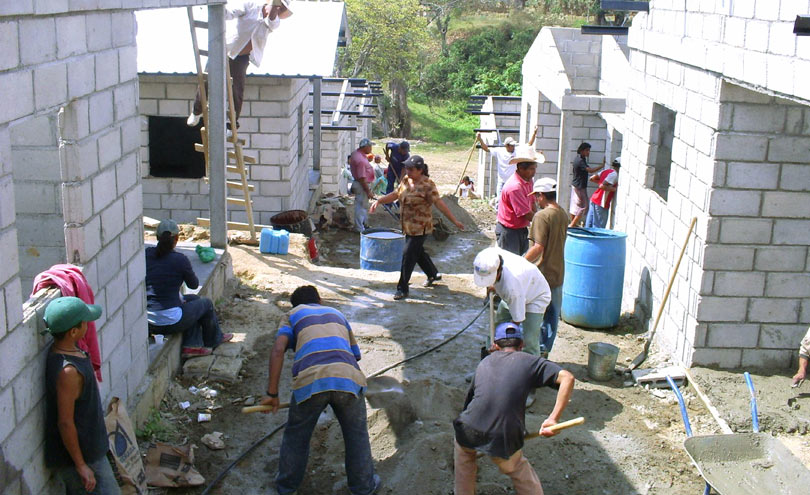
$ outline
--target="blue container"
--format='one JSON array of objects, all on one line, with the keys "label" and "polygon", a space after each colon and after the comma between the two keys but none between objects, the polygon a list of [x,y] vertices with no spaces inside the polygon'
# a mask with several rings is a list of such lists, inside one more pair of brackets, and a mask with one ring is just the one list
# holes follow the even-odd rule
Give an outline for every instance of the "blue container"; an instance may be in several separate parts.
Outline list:
[{"label": "blue container", "polygon": [[620,320],[626,249],[626,233],[605,229],[593,228],[589,229],[577,228],[569,228],[564,250],[565,268],[561,314],[562,319],[575,326],[591,328],[604,328],[616,326]]},{"label": "blue container", "polygon": [[399,230],[389,229],[367,229],[361,235],[360,258],[361,268],[371,270],[388,272],[399,271],[401,267],[402,258],[405,242],[405,237]]},{"label": "blue container", "polygon": [[260,235],[260,242],[259,247],[260,253],[264,253],[267,254],[272,252],[271,248],[272,246],[273,233],[273,229],[269,228],[262,228]]},{"label": "blue container", "polygon": [[276,232],[276,253],[284,255],[288,254],[289,244],[289,231],[283,230],[273,231]]}]

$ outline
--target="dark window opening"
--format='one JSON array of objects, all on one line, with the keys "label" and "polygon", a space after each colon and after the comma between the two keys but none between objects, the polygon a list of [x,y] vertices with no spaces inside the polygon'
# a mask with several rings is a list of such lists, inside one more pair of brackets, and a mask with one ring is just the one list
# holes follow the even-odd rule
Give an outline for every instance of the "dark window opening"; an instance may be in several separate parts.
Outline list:
[{"label": "dark window opening", "polygon": [[676,112],[658,104],[653,104],[653,130],[652,135],[653,141],[651,144],[657,146],[657,150],[655,156],[653,166],[655,170],[653,183],[650,187],[661,197],[666,201],[668,196],[668,192],[670,181],[672,158],[672,150],[674,135],[676,116]]},{"label": "dark window opening", "polygon": [[193,178],[203,178],[205,173],[205,163],[203,153],[196,151],[194,145],[201,142],[200,127],[187,127],[185,117],[169,117],[149,116],[149,155],[150,175],[154,177]]}]

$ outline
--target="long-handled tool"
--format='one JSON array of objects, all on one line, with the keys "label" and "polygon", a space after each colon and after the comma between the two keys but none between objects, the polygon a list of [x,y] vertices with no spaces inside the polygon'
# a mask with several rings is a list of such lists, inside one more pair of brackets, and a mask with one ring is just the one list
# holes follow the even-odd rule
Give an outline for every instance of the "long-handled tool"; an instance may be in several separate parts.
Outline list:
[{"label": "long-handled tool", "polygon": [[659,308],[654,324],[645,343],[643,351],[633,359],[628,368],[629,372],[635,369],[646,359],[659,322],[673,285],[683,256],[696,223],[697,218],[693,217],[685,240],[674,268],[667,287],[661,302]]},{"label": "long-handled tool", "polygon": [[494,295],[493,291],[488,293],[489,299],[488,303],[489,307],[489,340],[487,345],[481,347],[480,354],[482,359],[489,355],[489,346],[491,346],[494,341],[494,332],[495,328],[494,317]]},{"label": "long-handled tool", "polygon": [[[255,406],[250,406],[244,407],[240,410],[244,414],[249,414],[257,412],[267,412],[272,411],[273,407],[266,405],[257,405]],[[289,408],[290,404],[288,403],[281,403],[277,408],[282,409]]]},{"label": "long-handled tool", "polygon": [[465,175],[472,156],[476,148],[476,145],[478,140],[478,136],[476,135],[469,154],[467,161],[460,177],[457,183],[457,187],[454,191],[453,196],[457,194],[460,187],[461,181]]},{"label": "long-handled tool", "polygon": [[[560,423],[547,428],[549,430],[554,432],[569,428],[575,426],[583,424],[585,421],[585,417],[580,417]],[[526,440],[536,438],[541,436],[541,430],[536,431],[528,434],[524,437]]]}]

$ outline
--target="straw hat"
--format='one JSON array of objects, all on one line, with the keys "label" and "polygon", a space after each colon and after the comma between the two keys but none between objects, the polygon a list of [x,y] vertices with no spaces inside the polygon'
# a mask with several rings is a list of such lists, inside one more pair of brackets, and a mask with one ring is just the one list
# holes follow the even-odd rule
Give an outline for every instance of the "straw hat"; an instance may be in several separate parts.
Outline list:
[{"label": "straw hat", "polygon": [[537,153],[533,146],[522,144],[516,147],[514,157],[510,159],[509,163],[510,165],[519,163],[528,162],[545,163],[545,156],[541,153]]}]

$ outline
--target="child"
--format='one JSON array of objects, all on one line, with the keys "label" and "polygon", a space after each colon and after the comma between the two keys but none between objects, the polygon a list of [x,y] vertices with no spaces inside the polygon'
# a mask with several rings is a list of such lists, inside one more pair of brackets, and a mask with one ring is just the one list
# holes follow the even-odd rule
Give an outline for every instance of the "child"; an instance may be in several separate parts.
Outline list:
[{"label": "child", "polygon": [[461,198],[474,198],[478,197],[474,194],[474,183],[469,176],[464,176],[461,182],[459,187],[461,194]]},{"label": "child", "polygon": [[553,411],[542,424],[541,435],[548,437],[557,434],[547,428],[557,423],[569,400],[574,384],[574,376],[550,361],[521,351],[523,347],[523,336],[519,326],[512,322],[505,322],[496,327],[492,352],[479,363],[466,398],[463,411],[454,422],[455,436],[455,495],[474,495],[477,469],[476,460],[477,450],[490,456],[501,472],[511,477],[517,495],[535,495],[543,493],[541,484],[534,470],[522,453],[525,431],[525,400],[536,387],[551,386],[558,389],[556,402]]},{"label": "child", "polygon": [[60,297],[47,305],[44,316],[48,331],[54,339],[46,358],[46,418],[45,459],[48,466],[55,469],[57,476],[64,482],[68,494],[92,493],[105,495],[112,494],[119,495],[120,491],[107,458],[109,446],[99,391],[90,359],[76,344],[87,332],[87,322],[98,320],[102,311],[102,306],[87,304],[77,297]]}]

